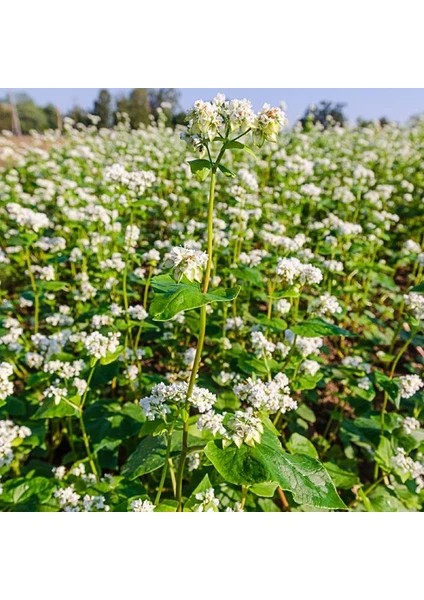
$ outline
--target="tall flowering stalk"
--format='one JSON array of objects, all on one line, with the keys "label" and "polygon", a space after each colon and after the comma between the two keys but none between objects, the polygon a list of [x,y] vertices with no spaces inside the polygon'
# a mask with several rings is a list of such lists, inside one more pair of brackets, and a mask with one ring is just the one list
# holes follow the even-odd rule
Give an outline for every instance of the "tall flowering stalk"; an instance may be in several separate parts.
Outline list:
[{"label": "tall flowering stalk", "polygon": [[[218,169],[228,176],[233,176],[232,172],[221,163],[226,150],[239,149],[249,150],[249,146],[239,141],[251,134],[251,142],[262,143],[266,140],[275,140],[281,128],[286,122],[285,114],[278,108],[272,108],[266,104],[256,116],[252,109],[251,103],[246,100],[238,100],[226,101],[224,96],[220,94],[211,102],[197,101],[187,115],[188,122],[187,141],[192,144],[201,155],[207,154],[208,160],[194,160],[190,164],[193,173],[202,181],[209,176],[209,193],[207,215],[207,260],[202,285],[202,293],[207,294],[209,288],[213,266],[213,244],[214,234],[213,230],[214,208],[216,178]],[[178,511],[182,510],[182,490],[184,467],[188,452],[188,432],[190,409],[190,402],[200,365],[205,337],[207,320],[206,303],[200,307],[198,340],[186,396],[182,448],[177,473],[177,491]],[[213,158],[213,148],[217,146],[217,156]]]}]

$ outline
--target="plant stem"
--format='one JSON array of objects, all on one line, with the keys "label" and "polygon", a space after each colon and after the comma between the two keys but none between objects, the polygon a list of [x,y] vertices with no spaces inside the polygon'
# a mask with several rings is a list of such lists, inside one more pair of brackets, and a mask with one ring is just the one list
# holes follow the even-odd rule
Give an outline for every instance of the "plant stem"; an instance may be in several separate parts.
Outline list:
[{"label": "plant stem", "polygon": [[170,455],[171,450],[172,440],[173,427],[172,426],[167,436],[167,446],[164,466],[163,467],[160,481],[157,493],[154,504],[157,506],[159,503],[166,477]]},{"label": "plant stem", "polygon": [[[176,484],[178,506],[177,511],[182,512],[182,485],[183,481],[184,467],[188,451],[188,418],[190,407],[189,400],[192,394],[200,365],[206,330],[206,305],[203,305],[200,309],[199,329],[197,347],[189,382],[186,399],[185,408],[187,416],[184,422],[181,453],[176,476]],[[207,236],[207,250],[208,258],[203,285],[203,293],[207,293],[209,285],[212,266],[213,244],[213,218],[216,172],[220,157],[218,157],[217,162],[211,172],[208,207]]]},{"label": "plant stem", "polygon": [[25,257],[32,289],[34,296],[34,333],[38,333],[39,325],[39,294],[35,278],[31,269],[31,264],[30,251],[28,247],[26,248]]},{"label": "plant stem", "polygon": [[[393,362],[391,368],[389,375],[389,378],[392,379],[395,373],[399,361],[407,349],[414,337],[417,329],[413,327],[409,336],[403,345],[400,349]],[[384,395],[383,404],[381,412],[381,429],[382,433],[384,432],[385,416],[387,407],[388,399],[388,395],[387,391],[384,391]]]},{"label": "plant stem", "polygon": [[95,462],[94,457],[91,451],[88,437],[83,419],[82,409],[79,414],[79,420],[83,438],[84,444],[87,454],[90,466],[97,480],[99,479],[99,473]]},{"label": "plant stem", "polygon": [[89,437],[88,437],[83,419],[83,409],[88,393],[91,381],[96,367],[97,359],[91,368],[87,380],[87,386],[85,391],[82,397],[80,406],[79,407],[79,420],[85,447],[91,468],[97,479],[99,478],[99,472],[95,462],[94,457],[92,453],[90,448]]},{"label": "plant stem", "polygon": [[247,497],[248,490],[247,486],[243,485],[242,486],[242,497],[240,505],[240,507],[242,510],[244,509]]}]

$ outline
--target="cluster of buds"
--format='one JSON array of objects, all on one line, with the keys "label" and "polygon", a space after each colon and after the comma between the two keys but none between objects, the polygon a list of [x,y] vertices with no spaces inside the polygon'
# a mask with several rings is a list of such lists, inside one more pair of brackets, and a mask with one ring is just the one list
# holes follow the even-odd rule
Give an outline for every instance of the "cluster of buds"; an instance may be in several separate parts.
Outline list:
[{"label": "cluster of buds", "polygon": [[210,103],[202,100],[197,100],[187,114],[188,127],[185,138],[199,150],[202,151],[207,143],[217,139],[224,141],[231,134],[239,135],[251,132],[255,144],[260,145],[267,141],[276,141],[278,133],[288,122],[285,114],[279,107],[272,107],[268,104],[264,104],[262,108],[258,113],[254,112],[251,102],[245,99],[226,100],[224,94],[218,94]]}]

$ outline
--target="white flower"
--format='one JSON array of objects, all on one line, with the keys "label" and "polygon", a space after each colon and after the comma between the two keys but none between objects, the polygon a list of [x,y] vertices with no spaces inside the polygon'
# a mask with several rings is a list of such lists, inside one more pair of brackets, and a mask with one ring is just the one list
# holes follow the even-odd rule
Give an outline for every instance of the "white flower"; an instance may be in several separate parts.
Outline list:
[{"label": "white flower", "polygon": [[127,225],[125,232],[125,239],[124,246],[127,251],[133,251],[137,244],[140,234],[140,228],[135,225]]},{"label": "white flower", "polygon": [[164,263],[164,268],[173,268],[176,279],[180,279],[183,275],[190,281],[196,281],[201,282],[203,270],[206,266],[208,259],[208,254],[195,248],[193,243],[187,242],[183,246],[173,247],[171,251],[167,254]]},{"label": "white flower", "polygon": [[225,440],[228,443],[235,443],[236,447],[241,447],[243,443],[249,446],[253,446],[261,441],[261,436],[263,432],[263,426],[261,421],[253,413],[253,409],[249,407],[245,410],[237,410],[234,414],[229,416],[225,424],[226,431],[225,436]]},{"label": "white flower", "polygon": [[320,368],[320,364],[316,361],[308,359],[302,362],[299,369],[308,375],[313,376],[318,372]]},{"label": "white flower", "polygon": [[275,304],[275,310],[279,313],[283,315],[288,313],[291,309],[291,305],[289,301],[283,298],[283,299],[278,300]]},{"label": "white flower", "polygon": [[47,216],[43,213],[34,211],[31,209],[23,207],[19,204],[15,203],[8,203],[6,206],[6,210],[8,211],[10,218],[14,220],[18,225],[29,228],[36,232],[44,228],[50,227],[51,223]]},{"label": "white flower", "polygon": [[193,452],[188,455],[187,460],[187,467],[189,472],[191,472],[198,469],[199,468],[201,464],[201,460],[200,455],[198,452]]},{"label": "white flower", "polygon": [[323,276],[320,269],[309,264],[302,263],[299,259],[294,257],[288,258],[279,259],[276,272],[286,284],[292,285],[298,281],[301,285],[310,284],[316,284],[321,282]]},{"label": "white flower", "polygon": [[415,319],[420,320],[424,320],[424,295],[415,292],[411,292],[408,294],[404,295],[405,306],[410,310]]},{"label": "white flower", "polygon": [[249,378],[244,382],[239,384],[234,387],[234,393],[242,400],[248,403],[257,410],[263,410],[272,413],[279,411],[283,414],[290,410],[297,409],[297,402],[290,397],[289,380],[285,374],[279,373],[270,382],[263,382],[262,380]]},{"label": "white flower", "polygon": [[413,433],[411,432],[420,428],[420,422],[416,419],[412,417],[405,417],[402,423],[402,427],[407,434]]},{"label": "white flower", "polygon": [[411,397],[421,389],[424,385],[424,381],[417,375],[412,374],[399,377],[400,394],[401,398],[406,399]]},{"label": "white flower", "polygon": [[52,473],[55,475],[53,476],[59,480],[63,480],[66,474],[66,467],[61,465],[62,466],[53,467],[52,469]]},{"label": "white flower", "polygon": [[255,137],[258,141],[260,145],[265,140],[276,142],[278,134],[281,130],[288,122],[285,114],[279,107],[271,107],[269,104],[265,103],[257,115],[253,127]]},{"label": "white flower", "polygon": [[[154,420],[158,418],[165,418],[171,411],[171,407],[183,406],[187,398],[188,386],[188,382],[180,382],[167,385],[162,382],[153,387],[150,395],[141,399],[139,403],[145,413],[148,420]],[[194,386],[192,393],[188,401],[193,406],[201,413],[209,412],[216,401],[216,396],[207,389]]]},{"label": "white flower", "polygon": [[51,398],[53,399],[55,404],[59,405],[62,400],[67,397],[67,390],[66,388],[62,388],[52,385],[51,385],[44,391],[43,396],[45,398]]},{"label": "white flower", "polygon": [[226,429],[223,425],[224,416],[211,410],[199,416],[197,423],[198,430],[204,431],[202,430],[210,431],[214,436],[218,434],[222,435],[226,433]]},{"label": "white flower", "polygon": [[89,355],[90,355],[98,359],[106,357],[109,354],[113,354],[117,349],[119,345],[120,332],[109,332],[106,336],[96,331],[86,337],[84,341],[84,345]]},{"label": "white flower", "polygon": [[217,511],[219,504],[219,500],[215,496],[214,488],[210,488],[202,492],[196,493],[195,498],[200,502],[193,507],[194,512],[208,512]]},{"label": "white flower", "polygon": [[143,171],[131,172],[127,171],[123,165],[119,164],[114,164],[111,166],[105,168],[104,175],[106,180],[112,181],[118,183],[135,191],[139,194],[143,194],[155,181],[157,179],[152,171]]},{"label": "white flower", "polygon": [[316,315],[321,316],[339,314],[342,312],[342,308],[339,303],[336,297],[331,295],[327,291],[325,293],[312,301],[309,306],[309,312]]},{"label": "white flower", "polygon": [[263,357],[270,358],[275,350],[276,347],[275,344],[266,338],[265,337],[262,332],[255,331],[251,333],[251,340],[254,351],[257,357],[261,358]]},{"label": "white flower", "polygon": [[0,420],[0,468],[11,464],[14,456],[13,451],[13,445],[16,439],[23,439],[30,436],[32,432],[28,427],[15,425],[11,420]]},{"label": "white flower", "polygon": [[127,311],[127,314],[134,320],[142,321],[146,319],[148,315],[147,311],[146,311],[142,305],[133,305],[135,306],[130,306]]},{"label": "white flower", "polygon": [[131,502],[131,508],[132,512],[153,512],[156,507],[151,501],[147,500],[136,499]]},{"label": "white flower", "polygon": [[13,383],[9,381],[9,377],[11,377],[13,373],[13,368],[10,364],[5,362],[0,362],[0,400],[4,400],[13,393],[14,388]]}]

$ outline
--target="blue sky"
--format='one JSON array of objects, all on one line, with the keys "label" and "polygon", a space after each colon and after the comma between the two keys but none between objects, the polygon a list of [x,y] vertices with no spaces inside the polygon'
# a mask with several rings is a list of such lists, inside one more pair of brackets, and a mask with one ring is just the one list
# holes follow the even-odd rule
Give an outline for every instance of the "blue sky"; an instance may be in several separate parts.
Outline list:
[{"label": "blue sky", "polygon": [[[303,114],[305,108],[311,103],[317,103],[323,99],[347,103],[345,111],[351,121],[360,116],[369,119],[373,119],[385,116],[392,120],[403,122],[413,115],[424,111],[424,89],[379,89],[315,88],[311,89],[275,88],[236,88],[232,89],[220,88],[181,88],[181,105],[186,110],[198,97],[208,101],[219,91],[224,93],[229,97],[245,97],[251,100],[257,109],[265,102],[277,105],[282,99],[287,104],[289,121],[292,123]],[[58,106],[60,110],[66,111],[77,104],[87,109],[91,108],[100,88],[66,88],[24,89],[13,89],[15,93],[25,91],[39,104],[53,103]],[[114,96],[127,92],[130,88],[108,88]],[[0,99],[10,90],[0,88]]]}]

